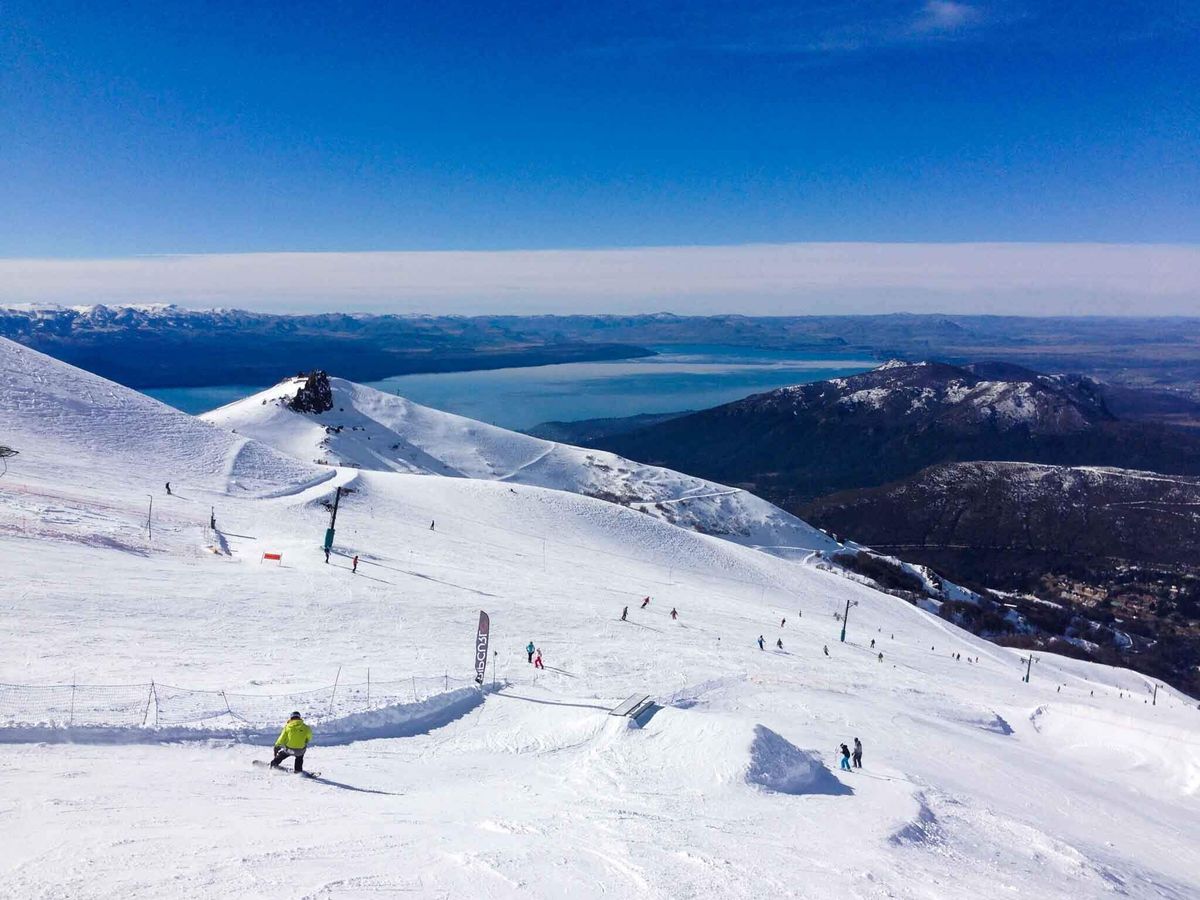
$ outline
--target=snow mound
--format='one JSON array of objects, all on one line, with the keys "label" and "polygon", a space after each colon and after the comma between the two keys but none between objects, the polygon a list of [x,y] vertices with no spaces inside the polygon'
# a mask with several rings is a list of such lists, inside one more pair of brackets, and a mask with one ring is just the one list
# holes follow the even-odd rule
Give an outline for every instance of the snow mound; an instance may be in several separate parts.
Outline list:
[{"label": "snow mound", "polygon": [[749,751],[749,763],[745,775],[745,781],[776,793],[795,794],[819,793],[826,794],[849,794],[850,789],[841,784],[825,766],[816,752],[800,749],[772,730],[762,725],[756,725]]},{"label": "snow mound", "polygon": [[737,715],[729,715],[693,708],[664,707],[640,728],[615,728],[609,751],[619,755],[618,767],[624,771],[654,772],[655,783],[680,791],[738,790],[748,787],[771,794],[844,796],[853,794],[825,765],[816,751],[801,749],[770,728]]},{"label": "snow mound", "polygon": [[329,378],[333,409],[318,414],[294,410],[296,394],[309,382],[309,375],[286,379],[274,387],[205,414],[205,421],[255,438],[301,461],[362,469],[502,481],[571,492],[619,504],[679,526],[785,555],[835,550],[839,545],[820,531],[770,503],[744,491],[659,467],[636,463],[616,455],[548,441],[437,410],[339,378]]}]

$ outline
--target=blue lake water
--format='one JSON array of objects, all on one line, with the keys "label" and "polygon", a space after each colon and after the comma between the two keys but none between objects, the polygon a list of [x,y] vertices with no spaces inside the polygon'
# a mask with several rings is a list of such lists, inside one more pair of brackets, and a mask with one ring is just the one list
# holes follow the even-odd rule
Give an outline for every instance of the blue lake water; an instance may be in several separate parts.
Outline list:
[{"label": "blue lake water", "polygon": [[[576,363],[482,371],[405,375],[369,383],[374,387],[426,405],[517,430],[552,420],[566,421],[707,408],[775,388],[853,374],[878,365],[866,357],[707,345],[655,347],[660,355],[634,360]],[[144,392],[184,411],[197,414],[233,401],[267,386],[226,385],[209,387],[148,389]]]}]

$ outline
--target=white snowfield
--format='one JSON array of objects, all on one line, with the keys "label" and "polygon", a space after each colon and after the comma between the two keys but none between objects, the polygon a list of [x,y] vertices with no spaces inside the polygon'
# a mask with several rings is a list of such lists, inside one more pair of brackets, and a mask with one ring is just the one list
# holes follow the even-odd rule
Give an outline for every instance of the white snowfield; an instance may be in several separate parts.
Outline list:
[{"label": "white snowfield", "polygon": [[[250,766],[269,753],[273,730],[209,719],[157,728],[141,724],[74,727],[5,711],[0,689],[0,894],[13,898],[757,897],[1200,897],[1200,714],[1193,699],[1153,684],[1134,672],[1041,655],[1025,685],[1021,657],[843,576],[576,493],[506,481],[298,465],[265,448],[231,481],[223,466],[236,442],[124,390],[1,341],[0,442],[20,450],[0,483],[0,558],[4,559],[0,678],[5,684],[156,684],[257,696],[279,727],[297,702],[317,733],[305,764],[322,777],[306,780]],[[377,684],[444,676],[450,690],[414,704],[390,697],[354,714],[296,693],[367,680]],[[476,618],[483,608],[492,621],[487,693],[455,687],[473,675]],[[335,485],[345,486],[330,564],[319,550]],[[608,712],[633,693],[652,695],[658,706],[636,723]],[[859,736],[865,746],[862,770],[839,772],[835,749]],[[845,644],[833,615],[852,603]],[[545,670],[527,664],[525,645],[541,648]],[[153,533],[146,531],[147,494],[154,494]],[[282,553],[282,564],[259,561],[264,551]],[[92,391],[83,404],[71,385]]]},{"label": "white snowfield", "polygon": [[331,378],[334,408],[322,414],[301,414],[285,405],[303,384],[304,378],[289,378],[274,387],[203,415],[204,420],[254,438],[300,460],[364,469],[494,480],[563,490],[620,503],[671,523],[784,555],[805,556],[815,550],[834,550],[839,545],[826,535],[772,504],[745,491],[658,467],[637,463],[613,454],[544,440],[430,408],[344,379]]}]

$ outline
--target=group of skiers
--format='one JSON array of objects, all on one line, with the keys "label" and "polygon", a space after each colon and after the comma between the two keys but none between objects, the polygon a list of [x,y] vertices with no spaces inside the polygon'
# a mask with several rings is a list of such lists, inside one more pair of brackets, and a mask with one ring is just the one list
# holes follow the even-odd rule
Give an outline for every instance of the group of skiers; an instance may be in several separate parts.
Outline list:
[{"label": "group of skiers", "polygon": [[538,669],[545,669],[540,648],[536,648],[531,640],[526,648],[528,658],[528,662]]},{"label": "group of skiers", "polygon": [[853,738],[853,751],[844,743],[840,744],[840,751],[841,755],[840,768],[846,771],[850,771],[852,767],[851,762],[854,768],[862,768],[862,745],[859,737]]},{"label": "group of skiers", "polygon": [[[620,621],[628,621],[629,606],[624,606],[620,617]],[[640,609],[645,611],[652,599],[648,596],[643,599]],[[669,614],[672,620],[677,620],[679,616],[677,609],[672,607]]]}]

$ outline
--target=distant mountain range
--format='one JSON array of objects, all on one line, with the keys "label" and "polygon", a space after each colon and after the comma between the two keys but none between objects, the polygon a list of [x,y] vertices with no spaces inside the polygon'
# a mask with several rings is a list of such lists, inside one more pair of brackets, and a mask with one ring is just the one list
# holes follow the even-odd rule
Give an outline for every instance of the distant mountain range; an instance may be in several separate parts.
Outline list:
[{"label": "distant mountain range", "polygon": [[[938,463],[972,460],[1005,460],[1061,465],[1113,466],[1178,474],[1200,474],[1200,433],[1145,421],[1165,400],[1158,394],[1114,389],[1087,376],[1045,375],[1007,363],[986,363],[956,366],[933,362],[914,363],[892,362],[860,375],[775,390],[718,407],[619,432],[610,427],[597,446],[637,459],[744,486],[793,509],[834,491],[882,485]],[[1168,398],[1182,414],[1200,414],[1200,405],[1180,396]],[[577,423],[581,433],[591,426]]]},{"label": "distant mountain range", "polygon": [[[63,307],[31,305],[0,307],[0,335],[133,386],[150,387],[275,383],[281,372],[309,370],[316,364],[355,380],[376,380],[391,375],[635,357],[651,353],[652,347],[702,344],[913,359],[934,358],[960,365],[978,359],[997,359],[1043,371],[1077,371],[1115,385],[1166,391],[1200,401],[1200,318],[1049,318],[928,315],[747,317],[738,315],[682,316],[667,313],[621,316],[452,316],[324,314],[285,316],[234,310],[189,310],[167,305]],[[1158,418],[1200,425],[1200,419],[1163,409]]]},{"label": "distant mountain range", "polygon": [[652,351],[634,345],[523,335],[490,319],[443,316],[387,316],[346,314],[274,315],[236,310],[190,310],[171,305],[0,308],[0,335],[133,388],[275,383],[281,372],[309,370],[316,359],[351,378],[370,381],[408,373],[458,371],[652,356]]}]

